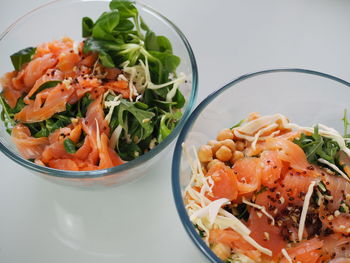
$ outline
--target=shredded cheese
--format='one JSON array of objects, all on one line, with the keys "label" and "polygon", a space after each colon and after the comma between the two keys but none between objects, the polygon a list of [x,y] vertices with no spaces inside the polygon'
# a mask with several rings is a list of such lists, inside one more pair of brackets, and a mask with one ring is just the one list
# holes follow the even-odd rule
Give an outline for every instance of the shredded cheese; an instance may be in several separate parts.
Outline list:
[{"label": "shredded cheese", "polygon": [[257,132],[263,128],[269,125],[274,123],[276,124],[281,123],[283,127],[284,126],[288,124],[288,121],[286,117],[281,114],[276,114],[272,115],[269,115],[263,116],[248,122],[241,126],[236,128],[240,133],[251,135],[255,134]]},{"label": "shredded cheese", "polygon": [[70,76],[68,79],[64,79],[62,82],[66,87],[68,89],[72,88],[71,84],[73,80]]},{"label": "shredded cheese", "polygon": [[302,212],[300,218],[298,232],[298,238],[301,242],[303,234],[303,233],[305,226],[306,217],[310,201],[314,188],[316,181],[312,181],[309,186],[308,189],[307,194],[306,192],[305,199],[303,205]]},{"label": "shredded cheese", "polygon": [[114,149],[119,146],[118,145],[119,140],[122,130],[123,129],[121,125],[118,125],[113,132],[111,136],[110,141],[109,143],[111,148]]},{"label": "shredded cheese", "polygon": [[267,212],[265,207],[263,206],[258,205],[254,203],[249,202],[244,196],[242,202],[244,203],[260,210],[261,210],[262,213],[272,220],[271,224],[274,225],[275,225],[275,221],[273,216],[272,216]]},{"label": "shredded cheese", "polygon": [[73,51],[75,54],[79,54],[79,42],[75,41],[73,41]]},{"label": "shredded cheese", "polygon": [[106,101],[105,99],[109,93],[114,95],[116,94],[112,91],[108,90],[104,95],[104,108],[109,108],[109,110],[106,116],[105,115],[105,120],[109,123],[110,123],[113,112],[115,107],[119,106],[121,102],[120,100],[122,96],[120,95],[115,96],[112,101]]},{"label": "shredded cheese", "polygon": [[210,203],[209,205],[202,208],[196,211],[190,216],[190,220],[192,221],[196,218],[198,217],[201,218],[205,216],[209,215],[209,221],[211,226],[214,222],[218,214],[221,207],[225,204],[229,204],[231,202],[226,198],[220,198],[222,199],[218,199]]},{"label": "shredded cheese", "polygon": [[258,141],[261,134],[263,134],[263,133],[271,130],[278,127],[278,124],[274,123],[267,126],[268,127],[263,128],[256,133],[254,137],[254,141],[252,143],[252,147],[255,151],[256,147],[256,144]]},{"label": "shredded cheese", "polygon": [[[166,101],[170,102],[176,94],[177,89],[181,84],[185,82],[187,76],[183,73],[180,73],[178,78],[173,78],[172,75],[171,81],[161,84],[154,84],[151,79],[148,61],[147,56],[145,56],[145,62],[139,59],[139,64],[133,66],[129,66],[130,62],[131,61],[127,61],[122,64],[123,70],[124,72],[129,74],[129,85],[130,95],[129,99],[132,100],[132,96],[138,96],[139,94],[143,94],[146,88],[154,90],[173,85],[172,89],[167,93]],[[139,52],[144,53],[143,47]]]},{"label": "shredded cheese", "polygon": [[249,228],[245,225],[237,218],[234,215],[223,209],[220,209],[219,214],[227,218],[236,225],[237,225],[240,230],[239,231],[247,235],[249,235],[251,232]]},{"label": "shredded cheese", "polygon": [[329,166],[330,167],[340,174],[343,178],[350,182],[350,180],[348,176],[343,172],[335,165],[322,158],[319,158],[318,160],[319,162]]},{"label": "shredded cheese", "polygon": [[[229,199],[221,199],[213,202],[204,195],[209,192],[210,193],[214,183],[204,176],[200,162],[195,147],[193,146],[194,161],[188,152],[185,142],[182,146],[189,163],[192,171],[192,175],[189,183],[184,192],[188,194],[193,201],[188,204],[187,209],[191,222],[198,225],[203,230],[206,232],[205,242],[208,244],[209,237],[209,230],[213,224],[223,229],[230,228],[239,234],[249,243],[258,250],[265,254],[270,256],[272,255],[272,251],[261,246],[255,240],[248,235],[252,232],[241,221],[232,214],[220,207],[225,203],[229,203]],[[197,184],[201,187],[200,192],[196,191],[192,187]]]},{"label": "shredded cheese", "polygon": [[284,247],[281,251],[281,252],[285,258],[286,258],[289,263],[293,263],[291,258],[285,248]]},{"label": "shredded cheese", "polygon": [[100,132],[98,120],[95,118],[96,126],[96,137],[97,145],[98,149],[101,149],[101,141]]},{"label": "shredded cheese", "polygon": [[252,148],[255,149],[257,141],[263,141],[280,133],[280,130],[275,131],[270,134],[266,136],[260,136],[264,133],[274,129],[280,125],[276,122],[279,121],[283,123],[287,121],[285,117],[281,114],[277,114],[272,116],[264,116],[249,122],[248,122],[243,126],[235,128],[233,131],[236,137],[252,142]]}]

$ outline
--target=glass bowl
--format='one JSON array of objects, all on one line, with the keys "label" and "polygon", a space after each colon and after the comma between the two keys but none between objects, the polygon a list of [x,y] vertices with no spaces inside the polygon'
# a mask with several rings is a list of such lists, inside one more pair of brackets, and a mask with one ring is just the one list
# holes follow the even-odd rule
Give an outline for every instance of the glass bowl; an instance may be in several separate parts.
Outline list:
[{"label": "glass bowl", "polygon": [[190,181],[191,171],[189,164],[182,151],[182,144],[185,143],[189,150],[193,145],[197,150],[202,145],[215,138],[218,132],[223,129],[232,126],[248,116],[252,112],[258,112],[263,115],[281,113],[287,117],[293,122],[305,126],[321,123],[335,128],[343,134],[343,126],[342,117],[346,108],[350,111],[350,83],[330,75],[314,71],[301,69],[276,69],[258,72],[241,76],[210,95],[198,105],[186,123],[180,134],[175,147],[172,166],[172,188],[177,210],[183,225],[193,242],[210,262],[223,263],[220,259],[211,251],[197,233],[188,217],[183,200],[183,191]]},{"label": "glass bowl", "polygon": [[[156,34],[168,37],[173,46],[174,53],[182,60],[177,72],[184,72],[188,78],[187,84],[180,87],[186,99],[186,103],[183,109],[183,117],[171,134],[157,146],[149,152],[130,162],[109,169],[81,172],[58,170],[40,166],[22,158],[18,153],[14,144],[6,131],[3,123],[0,124],[0,150],[11,159],[31,171],[57,183],[76,186],[100,186],[119,185],[136,179],[151,172],[157,162],[174,141],[178,135],[189,115],[194,105],[197,92],[197,67],[195,58],[191,48],[183,33],[167,18],[151,8],[139,3],[135,3],[141,16],[147,24]],[[10,55],[28,46],[33,46],[67,36],[75,40],[82,40],[81,33],[81,19],[85,16],[91,17],[95,21],[102,12],[109,10],[109,0],[61,0],[51,2],[34,9],[16,21],[0,35],[0,75],[13,70],[10,59]]]}]

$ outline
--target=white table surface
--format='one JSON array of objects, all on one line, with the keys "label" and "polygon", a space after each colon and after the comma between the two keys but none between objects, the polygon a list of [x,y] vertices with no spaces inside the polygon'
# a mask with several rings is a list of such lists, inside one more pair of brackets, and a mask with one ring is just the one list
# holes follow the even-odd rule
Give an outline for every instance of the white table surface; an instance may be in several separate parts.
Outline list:
[{"label": "white table surface", "polygon": [[[124,262],[184,262],[204,262],[200,253],[192,244],[181,224],[176,212],[172,197],[170,175],[171,154],[167,155],[153,175],[127,185],[102,191],[82,191],[53,184],[33,175],[0,154],[0,262],[8,263],[73,262],[95,263]],[[298,67],[312,69],[332,74],[350,81],[350,0],[274,0],[222,0],[218,1],[208,0],[144,0],[143,2],[155,8],[176,23],[185,34],[192,46],[198,62],[200,80],[198,102],[208,94],[239,75],[264,69],[283,67]],[[46,2],[45,0],[0,0],[0,31],[4,30],[14,20],[32,8]]]}]

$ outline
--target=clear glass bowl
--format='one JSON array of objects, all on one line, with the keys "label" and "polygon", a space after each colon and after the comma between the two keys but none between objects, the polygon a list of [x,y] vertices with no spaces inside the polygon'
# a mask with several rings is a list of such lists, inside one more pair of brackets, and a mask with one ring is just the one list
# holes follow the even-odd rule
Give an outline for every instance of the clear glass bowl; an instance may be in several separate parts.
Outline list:
[{"label": "clear glass bowl", "polygon": [[189,164],[182,151],[182,143],[186,144],[189,149],[193,146],[197,149],[202,145],[215,138],[218,132],[224,128],[231,127],[246,117],[252,112],[258,112],[264,115],[268,114],[281,113],[297,124],[310,126],[314,124],[321,123],[335,128],[343,134],[343,124],[342,120],[344,109],[350,110],[350,83],[335,77],[315,71],[299,69],[278,69],[263,71],[242,76],[226,85],[210,95],[194,110],[181,132],[177,141],[174,153],[172,167],[172,184],[173,194],[179,216],[187,232],[194,243],[210,262],[223,263],[220,259],[209,249],[199,236],[190,221],[183,203],[183,192],[190,180],[191,172]]},{"label": "clear glass bowl", "polygon": [[[125,164],[108,169],[83,172],[77,172],[58,170],[37,165],[22,158],[18,153],[10,137],[5,130],[4,123],[0,123],[0,150],[11,159],[26,168],[46,178],[58,183],[76,186],[100,186],[119,185],[136,179],[151,172],[157,162],[170,146],[179,133],[188,117],[194,105],[197,92],[197,67],[195,58],[191,48],[183,33],[168,19],[151,8],[139,3],[135,4],[147,25],[157,34],[167,36],[173,45],[174,54],[181,58],[181,63],[177,71],[185,73],[188,78],[188,83],[180,87],[186,99],[186,104],[183,110],[183,117],[172,133],[154,149],[138,158]],[[67,36],[75,40],[82,40],[81,33],[81,20],[84,15],[96,20],[102,12],[109,10],[109,0],[60,0],[45,4],[31,11],[13,23],[0,37],[0,75],[13,70],[10,59],[10,55],[26,47],[33,46]]]}]

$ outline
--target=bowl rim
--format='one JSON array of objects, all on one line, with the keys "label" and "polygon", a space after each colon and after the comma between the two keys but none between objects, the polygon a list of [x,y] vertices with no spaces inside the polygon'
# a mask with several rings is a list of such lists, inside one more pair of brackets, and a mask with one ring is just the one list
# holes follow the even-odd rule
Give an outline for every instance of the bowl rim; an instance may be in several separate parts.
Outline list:
[{"label": "bowl rim", "polygon": [[279,68],[275,69],[271,69],[259,71],[242,75],[226,84],[221,88],[211,93],[197,106],[188,119],[177,140],[174,151],[171,172],[172,170],[172,176],[171,180],[173,197],[177,211],[183,226],[189,236],[200,251],[213,263],[223,263],[205,243],[196,231],[189,218],[184,203],[180,183],[180,167],[182,152],[182,143],[186,140],[187,135],[194,123],[205,108],[206,106],[222,93],[240,82],[253,77],[266,74],[282,72],[287,73],[300,73],[318,76],[338,82],[350,88],[350,83],[340,78],[324,73],[317,71],[299,68]]},{"label": "bowl rim", "polygon": [[[195,105],[198,88],[198,69],[197,64],[193,50],[184,34],[177,26],[166,17],[150,7],[138,1],[132,1],[138,6],[142,8],[153,16],[159,19],[173,30],[174,30],[186,48],[189,58],[192,72],[191,93],[188,99],[186,108],[184,108],[182,118],[175,128],[163,141],[150,151],[131,161],[125,163],[121,165],[106,169],[102,169],[89,171],[71,171],[55,169],[35,164],[35,163],[25,159],[8,149],[0,139],[0,150],[8,157],[17,163],[26,168],[35,172],[43,173],[47,175],[59,178],[78,179],[84,179],[99,178],[126,171],[141,165],[155,156],[162,151],[173,142],[180,132]],[[28,17],[37,12],[44,11],[46,7],[50,7],[56,4],[75,2],[104,2],[109,3],[109,0],[53,0],[37,7],[28,12],[16,20],[0,34],[0,41],[2,41],[10,31],[14,29],[16,25]]]}]

